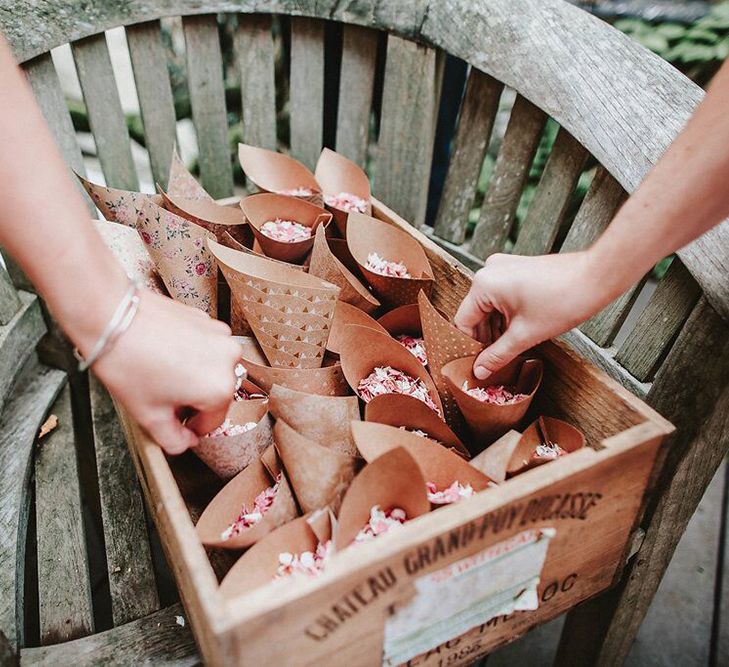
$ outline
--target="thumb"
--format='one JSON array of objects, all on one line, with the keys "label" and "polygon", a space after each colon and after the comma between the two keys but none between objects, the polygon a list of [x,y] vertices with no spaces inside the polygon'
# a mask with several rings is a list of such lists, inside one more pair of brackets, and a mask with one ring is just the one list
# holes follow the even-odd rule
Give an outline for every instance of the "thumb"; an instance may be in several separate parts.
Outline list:
[{"label": "thumb", "polygon": [[157,420],[147,428],[148,432],[157,443],[164,449],[167,454],[174,455],[180,454],[189,448],[198,444],[198,436],[191,430],[181,423],[175,414],[171,409],[166,415],[164,419]]},{"label": "thumb", "polygon": [[519,344],[510,328],[492,344],[484,349],[475,360],[473,372],[476,377],[481,380],[485,380],[491,375],[505,366],[528,347]]}]

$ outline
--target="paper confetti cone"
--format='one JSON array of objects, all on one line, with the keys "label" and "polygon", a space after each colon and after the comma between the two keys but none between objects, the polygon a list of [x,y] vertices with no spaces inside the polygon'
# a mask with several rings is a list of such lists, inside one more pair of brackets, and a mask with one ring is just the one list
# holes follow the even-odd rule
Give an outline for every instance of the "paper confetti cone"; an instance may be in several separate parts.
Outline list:
[{"label": "paper confetti cone", "polygon": [[307,368],[321,368],[339,291],[338,287],[303,272],[272,261],[232,250],[211,240],[209,246],[252,330],[272,367]]},{"label": "paper confetti cone", "polygon": [[331,331],[327,345],[327,350],[332,353],[339,354],[345,340],[345,336],[349,334],[346,327],[351,324],[359,325],[387,334],[386,330],[375,320],[363,311],[358,308],[340,300],[337,304],[332,324]]},{"label": "paper confetti cone", "polygon": [[[358,165],[341,155],[325,147],[321,153],[315,169],[315,177],[322,190],[325,204],[334,215],[335,222],[342,236],[346,236],[346,223],[349,212],[353,210],[366,215],[371,215],[371,197],[369,180],[366,174]],[[342,201],[341,195],[350,195]]]},{"label": "paper confetti cone", "polygon": [[270,411],[274,418],[282,420],[302,435],[325,447],[350,455],[356,455],[357,451],[351,433],[350,424],[351,420],[359,420],[360,416],[358,398],[353,396],[339,397],[320,396],[305,393],[274,384],[270,392]]},{"label": "paper confetti cone", "polygon": [[283,420],[278,419],[274,427],[274,438],[276,446],[293,489],[296,498],[303,512],[309,512],[329,505],[335,513],[339,507],[342,497],[353,479],[357,465],[356,457],[319,444],[297,432]]},{"label": "paper confetti cone", "polygon": [[339,550],[351,545],[356,535],[369,520],[371,509],[376,505],[385,511],[396,507],[403,509],[409,521],[431,510],[426,491],[426,481],[415,459],[401,446],[383,454],[364,467],[354,479],[343,499],[338,516],[338,524],[335,536],[335,548]]},{"label": "paper confetti cone", "polygon": [[247,223],[243,213],[238,206],[222,206],[211,200],[199,199],[187,199],[180,197],[175,197],[162,191],[160,193],[164,201],[164,207],[179,216],[188,220],[212,232],[218,241],[222,241],[223,236],[226,232],[241,243],[245,245],[247,230]]},{"label": "paper confetti cone", "polygon": [[[350,213],[347,224],[347,241],[349,248],[361,271],[379,299],[390,306],[404,305],[417,302],[418,293],[422,290],[429,294],[434,281],[432,269],[423,249],[415,239],[405,232],[390,224],[362,214]],[[411,277],[407,278],[381,275],[368,268],[368,259],[375,255],[387,261],[403,263]]]},{"label": "paper confetti cone", "polygon": [[150,201],[146,201],[137,224],[138,231],[169,293],[174,299],[207,312],[212,318],[217,316],[217,273],[213,258],[205,242],[213,237],[210,232],[164,209]]},{"label": "paper confetti cone", "polygon": [[[195,530],[204,546],[236,550],[245,548],[257,542],[274,529],[296,518],[298,510],[286,477],[280,468],[275,452],[272,457],[277,469],[270,472],[260,458],[254,461],[225,485],[209,504],[200,517]],[[253,509],[256,496],[275,485],[276,492],[272,503],[257,522],[227,539],[222,537],[231,524],[235,522],[244,506],[249,512]]]},{"label": "paper confetti cone", "polygon": [[323,206],[323,200],[320,187],[312,173],[300,162],[286,155],[265,149],[244,144],[239,144],[238,153],[239,161],[245,174],[261,191],[298,197],[319,206]]},{"label": "paper confetti cone", "polygon": [[500,438],[477,455],[470,462],[470,464],[480,470],[497,484],[501,484],[506,480],[507,474],[507,468],[517,445],[522,435],[518,431],[510,430]]},{"label": "paper confetti cone", "polygon": [[337,285],[341,288],[340,300],[350,304],[369,314],[373,313],[381,304],[361,281],[334,255],[326,238],[324,229],[317,229],[314,241],[309,270],[310,274]]},{"label": "paper confetti cone", "polygon": [[534,467],[553,461],[556,457],[548,454],[548,446],[543,453],[540,446],[551,443],[558,445],[566,455],[585,447],[585,437],[579,430],[567,422],[552,417],[540,417],[524,431],[515,448],[507,466],[507,477],[512,477]]},{"label": "paper confetti cone", "polygon": [[251,463],[260,457],[264,450],[273,443],[272,427],[267,402],[253,401],[233,401],[225,418],[233,425],[244,425],[254,423],[254,427],[243,433],[236,435],[208,435],[200,437],[198,445],[191,450],[212,470],[222,479],[230,479]]},{"label": "paper confetti cone", "polygon": [[179,198],[191,200],[197,200],[214,201],[212,197],[207,193],[186,167],[174,149],[171,161],[169,178],[166,190],[168,195],[173,198]]},{"label": "paper confetti cone", "polygon": [[[471,432],[480,442],[480,446],[486,446],[517,425],[525,415],[542,380],[543,364],[541,360],[517,358],[485,380],[479,380],[473,373],[473,367],[476,357],[471,356],[451,361],[441,368],[441,372]],[[468,393],[464,386],[468,389],[506,386],[511,392],[524,396],[513,402],[504,404],[497,404],[481,401]]]},{"label": "paper confetti cone", "polygon": [[138,218],[147,202],[151,201],[161,206],[162,198],[158,195],[154,195],[105,187],[91,182],[76,174],[83,187],[106,220],[136,228]]},{"label": "paper confetti cone", "polygon": [[[240,207],[265,255],[283,261],[294,263],[301,263],[313,247],[315,234],[320,226],[324,228],[331,221],[332,215],[320,207],[298,198],[269,193],[261,193],[244,198],[240,203]],[[307,239],[290,242],[273,239],[264,232],[264,225],[268,222],[274,222],[278,220],[295,222],[309,229],[311,234]]]}]

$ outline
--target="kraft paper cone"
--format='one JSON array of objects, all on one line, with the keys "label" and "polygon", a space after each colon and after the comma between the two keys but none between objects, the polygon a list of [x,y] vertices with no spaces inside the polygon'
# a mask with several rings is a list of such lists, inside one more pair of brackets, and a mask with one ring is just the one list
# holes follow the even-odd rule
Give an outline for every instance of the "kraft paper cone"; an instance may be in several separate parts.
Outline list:
[{"label": "kraft paper cone", "polygon": [[365,466],[354,479],[342,502],[338,517],[338,525],[335,537],[335,548],[339,550],[351,545],[358,532],[368,523],[372,507],[378,505],[384,512],[398,506],[406,512],[408,521],[430,511],[430,503],[427,497],[426,481],[418,465],[412,455],[401,446],[387,452]]},{"label": "kraft paper cone", "polygon": [[329,506],[334,512],[338,510],[343,496],[354,477],[358,459],[353,455],[346,454],[321,445],[297,432],[283,420],[278,419],[274,427],[274,438],[277,449],[299,505],[304,513]]},{"label": "kraft paper cone", "polygon": [[557,444],[569,454],[585,446],[585,437],[579,430],[565,421],[549,417],[540,417],[524,431],[516,446],[507,466],[507,477],[512,477],[531,468],[550,462],[555,459],[547,458],[532,458],[537,446],[547,440]]},{"label": "kraft paper cone", "polygon": [[[213,241],[209,241],[209,246],[231,289],[232,294],[259,342],[269,362],[272,367],[307,368],[321,368],[339,291],[338,287],[303,272],[272,261],[232,250]],[[296,332],[281,327],[293,327]],[[272,316],[275,311],[279,320]]]},{"label": "kraft paper cone", "polygon": [[128,275],[137,280],[145,287],[150,290],[162,294],[166,294],[166,290],[162,281],[149,254],[135,229],[120,223],[95,221],[95,226],[107,246],[115,257],[121,264]]},{"label": "kraft paper cone", "polygon": [[323,367],[315,369],[301,369],[271,368],[266,361],[265,356],[254,339],[242,337],[237,337],[243,348],[242,359],[247,369],[249,377],[266,391],[270,392],[274,384],[305,393],[323,396],[347,396],[350,392],[340,364],[328,365],[326,355]]},{"label": "kraft paper cone", "polygon": [[424,382],[433,401],[442,414],[442,404],[436,388],[430,376],[423,366],[409,351],[388,335],[367,327],[356,325],[347,325],[340,350],[341,363],[344,375],[353,391],[359,395],[358,386],[361,380],[369,376],[376,367],[392,367]]},{"label": "kraft paper cone", "polygon": [[277,385],[271,388],[269,409],[275,419],[284,421],[296,431],[320,445],[342,453],[354,456],[357,452],[351,433],[350,422],[360,418],[358,398],[353,396],[341,397],[328,397],[309,394]]},{"label": "kraft paper cone", "polygon": [[138,231],[169,293],[174,299],[207,312],[212,318],[217,316],[217,273],[214,260],[205,242],[213,237],[210,232],[164,209],[150,201],[147,201],[138,220]]},{"label": "kraft paper cone", "polygon": [[420,317],[420,312],[418,304],[414,303],[397,307],[381,316],[377,321],[391,336],[406,335],[417,337],[422,337],[423,333]]},{"label": "kraft paper cone", "polygon": [[458,433],[462,432],[464,424],[459,408],[441,371],[444,365],[453,360],[471,355],[476,355],[483,349],[483,345],[462,332],[439,312],[424,293],[419,293],[418,300],[421,321],[428,359],[428,367],[443,401],[445,418],[449,425]]},{"label": "kraft paper cone", "polygon": [[241,243],[245,245],[247,223],[244,214],[238,207],[222,206],[211,200],[197,199],[188,199],[172,196],[160,189],[160,193],[164,201],[164,207],[179,216],[188,220],[212,232],[218,241],[222,241],[223,236],[226,232]]},{"label": "kraft paper cone", "polygon": [[203,512],[196,526],[197,534],[204,546],[235,550],[243,549],[255,543],[276,528],[296,518],[299,513],[285,474],[281,474],[276,494],[272,504],[257,523],[225,541],[220,535],[236,520],[244,505],[250,510],[253,506],[253,502],[258,494],[275,484],[276,477],[281,473],[280,469],[270,473],[262,461],[258,458],[223,487]]},{"label": "kraft paper cone", "polygon": [[159,205],[163,202],[160,196],[137,192],[110,188],[93,183],[76,174],[83,187],[106,220],[136,228],[138,219],[146,203],[150,200]]},{"label": "kraft paper cone", "polygon": [[262,191],[278,194],[300,187],[307,188],[314,193],[310,196],[299,197],[318,206],[323,206],[323,200],[321,190],[313,174],[300,162],[289,156],[265,149],[244,144],[238,144],[238,155],[241,166],[246,176]]},{"label": "kraft paper cone", "polygon": [[339,354],[344,342],[345,335],[348,335],[347,326],[351,324],[367,327],[387,335],[387,331],[375,320],[366,313],[358,308],[343,301],[339,301],[336,307],[329,338],[327,345],[327,350],[335,354]]},{"label": "kraft paper cone", "polygon": [[[234,565],[220,584],[220,593],[227,599],[232,599],[244,593],[273,582],[279,566],[279,554],[283,553],[300,554],[306,551],[314,552],[321,541],[325,542],[331,539],[331,520],[329,511],[321,511],[295,519],[276,529],[250,548]],[[317,525],[317,533],[312,527],[312,521]],[[280,580],[285,582],[288,578]]]},{"label": "kraft paper cone", "polygon": [[[303,261],[314,245],[314,236],[320,227],[324,228],[331,221],[332,215],[323,209],[301,199],[270,193],[251,195],[241,200],[240,207],[263,252],[266,256],[290,263],[299,263]],[[296,242],[282,242],[269,237],[261,231],[264,223],[279,219],[293,221],[311,229],[311,238]]]},{"label": "kraft paper cone", "polygon": [[[516,426],[523,418],[542,380],[543,364],[541,360],[518,357],[500,370],[494,373],[485,380],[479,380],[473,373],[473,367],[476,357],[471,356],[453,360],[441,368],[441,372],[473,435],[486,445]],[[515,386],[517,393],[525,393],[526,397],[512,404],[498,405],[482,402],[471,396],[463,389],[465,382],[469,389],[476,387],[485,388],[490,386],[503,385]]]},{"label": "kraft paper cone", "polygon": [[[413,237],[390,224],[362,214],[349,213],[347,225],[347,241],[349,248],[361,271],[379,299],[391,306],[404,305],[417,302],[418,293],[422,290],[429,294],[432,289],[434,279],[432,269],[423,249]],[[412,278],[402,278],[383,276],[366,269],[369,253],[376,253],[385,260],[403,262]]]},{"label": "kraft paper cone", "polygon": [[363,214],[371,215],[371,197],[369,180],[365,172],[355,163],[341,155],[325,147],[321,153],[315,169],[315,178],[322,190],[326,207],[334,214],[335,222],[341,234],[346,236],[346,224],[348,212],[330,205],[326,204],[327,195],[335,196],[343,192],[353,195],[365,200],[367,207]]},{"label": "kraft paper cone", "polygon": [[[366,281],[365,277],[361,270],[359,265],[352,255],[348,245],[346,239],[342,239],[327,237],[327,243],[332,254],[364,285]],[[365,286],[368,291],[370,290]]]},{"label": "kraft paper cone", "polygon": [[[248,379],[247,379],[242,382],[241,389],[246,391],[249,394],[260,394],[261,396],[257,398],[241,399],[250,402],[260,401],[263,402],[270,400],[268,394],[260,387]],[[270,403],[269,408],[270,410]]]},{"label": "kraft paper cone", "polygon": [[455,451],[466,460],[470,458],[470,452],[445,422],[420,400],[406,395],[388,394],[376,397],[365,405],[365,421],[384,424],[413,431],[418,430],[427,434],[430,438]]},{"label": "kraft paper cone", "polygon": [[309,273],[341,287],[340,300],[350,304],[369,314],[373,313],[381,304],[361,281],[333,253],[326,238],[324,228],[319,228],[316,233],[309,268]]},{"label": "kraft paper cone", "polygon": [[352,422],[351,426],[352,434],[359,452],[368,463],[373,461],[387,452],[399,447],[406,449],[412,456],[420,468],[426,481],[434,484],[438,490],[444,490],[456,481],[463,485],[470,484],[475,492],[487,488],[491,480],[457,454],[431,439],[391,426],[370,422]]},{"label": "kraft paper cone", "polygon": [[206,465],[222,479],[230,479],[259,457],[265,449],[271,445],[273,441],[271,422],[266,401],[233,401],[226,417],[234,425],[256,422],[256,427],[240,435],[202,436],[193,451]]},{"label": "kraft paper cone", "polygon": [[508,464],[521,437],[521,435],[518,431],[510,430],[495,442],[489,446],[472,459],[469,464],[481,471],[496,483],[501,484],[506,480]]},{"label": "kraft paper cone", "polygon": [[170,168],[169,178],[166,190],[168,195],[173,198],[180,198],[192,200],[196,200],[215,201],[211,197],[188,170],[180,158],[179,158],[176,149],[173,153]]}]

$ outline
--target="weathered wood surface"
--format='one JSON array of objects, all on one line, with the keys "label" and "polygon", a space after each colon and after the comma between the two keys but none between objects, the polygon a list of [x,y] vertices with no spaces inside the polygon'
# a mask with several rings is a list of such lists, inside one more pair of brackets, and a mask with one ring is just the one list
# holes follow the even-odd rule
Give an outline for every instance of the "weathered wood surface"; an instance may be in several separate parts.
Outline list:
[{"label": "weathered wood surface", "polygon": [[153,179],[158,183],[166,187],[168,182],[171,159],[176,140],[176,119],[167,63],[167,56],[161,40],[160,21],[152,21],[128,27],[126,35],[143,122],[146,145],[149,155]]},{"label": "weathered wood surface", "polygon": [[216,16],[210,15],[183,18],[183,23],[186,45],[188,84],[193,118],[197,134],[201,183],[207,192],[215,198],[230,196],[233,192],[233,179],[223,78],[223,65]]},{"label": "weathered wood surface", "polygon": [[403,218],[417,227],[424,223],[437,107],[436,55],[434,50],[392,35],[388,37],[376,171],[374,179],[374,193],[386,205],[399,213]]},{"label": "weathered wood surface", "polygon": [[366,163],[374,86],[377,51],[379,36],[377,31],[352,25],[345,25],[343,29],[343,40],[337,118],[336,141],[336,150],[364,169]]},{"label": "weathered wood surface", "polygon": [[23,642],[23,600],[24,562],[33,448],[38,430],[50,406],[66,381],[66,375],[62,372],[44,367],[31,360],[19,380],[11,397],[0,416],[0,592],[0,628],[15,649]]},{"label": "weathered wood surface", "polygon": [[21,307],[20,299],[7,271],[0,263],[0,326],[7,325]]},{"label": "weathered wood surface", "polygon": [[604,347],[612,344],[617,334],[622,326],[646,281],[645,277],[632,286],[602,310],[579,326],[582,331],[599,345]]},{"label": "weathered wood surface", "polygon": [[53,644],[86,636],[94,630],[88,562],[84,529],[69,385],[67,383],[49,411],[57,417],[58,426],[50,433],[37,441],[35,463],[35,510],[36,520],[39,612],[41,645]]},{"label": "weathered wood surface", "polygon": [[490,139],[503,87],[501,83],[475,68],[470,69],[461,107],[459,120],[450,156],[448,171],[434,226],[435,235],[456,244],[464,243],[469,212],[473,205],[478,180]]},{"label": "weathered wood surface", "polygon": [[117,88],[105,35],[101,33],[72,43],[72,51],[97,152],[107,185],[111,187],[127,190],[139,190],[139,184],[131,152],[131,147],[129,135]]},{"label": "weathered wood surface", "polygon": [[269,16],[241,16],[235,35],[235,47],[241,79],[241,94],[243,139],[245,143],[276,151],[276,119],[275,96],[274,45],[272,31],[272,22]]},{"label": "weathered wood surface", "polygon": [[91,377],[90,391],[99,488],[113,620],[115,627],[139,619],[159,609],[159,602],[146,527],[146,519],[139,485],[120,425],[110,396],[96,378]]},{"label": "weathered wood surface", "polygon": [[502,142],[470,245],[470,252],[484,259],[491,254],[502,251],[509,236],[523,189],[528,177],[530,167],[538,146],[546,120],[545,113],[522,96],[518,96],[513,107],[505,135]]},{"label": "weathered wood surface", "polygon": [[[137,665],[169,665],[173,667],[184,667],[201,664],[190,628],[186,620],[186,615],[180,604],[175,604],[136,621],[81,639],[54,646],[23,649],[20,653],[20,665],[26,665],[55,667],[59,665],[73,665],[77,667],[93,667],[104,664]],[[177,622],[178,617],[182,618],[183,626]]]},{"label": "weathered wood surface", "polygon": [[716,665],[722,665],[729,664],[729,464],[726,464],[724,479],[725,485],[723,502],[724,506],[724,512],[722,518],[722,528],[720,548],[721,559],[719,563],[720,575],[717,592],[718,607],[715,611],[718,615],[718,630],[713,657]]}]

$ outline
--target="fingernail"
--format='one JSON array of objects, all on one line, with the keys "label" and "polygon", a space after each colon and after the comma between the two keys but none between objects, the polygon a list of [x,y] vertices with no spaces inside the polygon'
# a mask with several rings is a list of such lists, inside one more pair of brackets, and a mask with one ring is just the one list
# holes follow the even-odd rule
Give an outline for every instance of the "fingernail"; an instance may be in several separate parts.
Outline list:
[{"label": "fingernail", "polygon": [[488,378],[492,373],[484,366],[480,365],[475,367],[474,374],[478,380],[484,380]]}]

